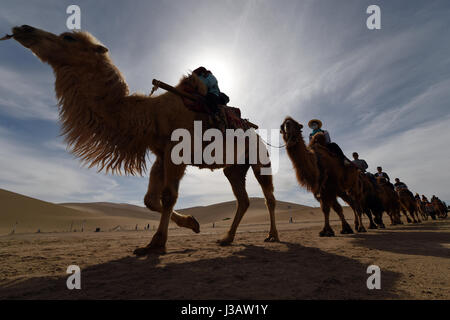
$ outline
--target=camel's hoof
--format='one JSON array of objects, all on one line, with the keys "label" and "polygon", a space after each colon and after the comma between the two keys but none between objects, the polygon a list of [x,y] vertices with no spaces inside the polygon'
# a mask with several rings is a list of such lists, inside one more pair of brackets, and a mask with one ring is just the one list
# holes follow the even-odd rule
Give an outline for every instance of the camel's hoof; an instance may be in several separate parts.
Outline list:
[{"label": "camel's hoof", "polygon": [[369,227],[369,229],[378,229],[378,228],[375,224],[371,224]]},{"label": "camel's hoof", "polygon": [[362,233],[367,232],[367,230],[362,226],[363,227],[359,227],[357,230],[357,232]]},{"label": "camel's hoof", "polygon": [[352,234],[354,233],[350,226],[348,225],[346,226],[342,229],[340,233],[343,234]]},{"label": "camel's hoof", "polygon": [[196,233],[200,233],[200,225],[197,220],[193,216],[189,216],[189,217],[191,221],[191,229]]},{"label": "camel's hoof", "polygon": [[319,236],[322,237],[334,237],[335,235],[333,230],[332,229],[328,230],[325,229],[320,232],[319,231]]},{"label": "camel's hoof", "polygon": [[280,242],[279,238],[276,234],[276,236],[270,235],[263,241],[266,242]]},{"label": "camel's hoof", "polygon": [[384,224],[381,224],[377,226],[381,229],[385,229],[386,228]]},{"label": "camel's hoof", "polygon": [[139,257],[148,255],[153,254],[159,254],[159,255],[167,253],[165,247],[153,247],[153,248],[149,246],[150,247],[144,247],[135,249],[133,253],[135,255]]},{"label": "camel's hoof", "polygon": [[221,246],[230,246],[232,244],[233,240],[234,239],[225,238],[224,239],[218,240],[217,239],[217,243]]}]

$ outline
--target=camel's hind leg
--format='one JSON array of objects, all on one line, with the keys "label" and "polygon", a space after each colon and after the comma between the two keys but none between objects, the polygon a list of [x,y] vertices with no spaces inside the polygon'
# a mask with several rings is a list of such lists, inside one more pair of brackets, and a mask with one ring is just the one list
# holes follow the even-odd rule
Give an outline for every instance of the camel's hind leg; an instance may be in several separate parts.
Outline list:
[{"label": "camel's hind leg", "polygon": [[184,165],[174,165],[168,156],[164,162],[164,182],[162,190],[161,198],[162,212],[159,226],[150,243],[145,247],[136,249],[133,253],[139,256],[145,255],[151,253],[155,253],[160,254],[165,253],[165,247],[168,235],[168,228],[174,205],[175,205],[178,195],[179,183],[184,174],[186,166]]},{"label": "camel's hind leg", "polygon": [[276,226],[275,217],[275,209],[276,201],[273,193],[274,191],[272,177],[272,175],[261,175],[261,167],[257,165],[253,165],[252,168],[253,172],[263,191],[266,203],[267,208],[269,212],[270,218],[270,225],[271,223],[269,234],[265,241],[268,242],[279,242],[279,238]]},{"label": "camel's hind leg", "polygon": [[370,223],[369,225],[369,229],[377,229],[377,226],[374,222],[374,215],[376,218],[376,214],[374,212],[372,215],[372,211],[369,209],[365,209],[364,212],[368,218]]},{"label": "camel's hind leg", "polygon": [[228,245],[232,243],[234,239],[237,229],[242,218],[249,206],[249,200],[248,195],[246,191],[245,184],[245,177],[250,165],[244,164],[242,165],[235,165],[227,167],[223,170],[225,175],[229,181],[231,185],[233,192],[236,197],[237,201],[237,207],[234,219],[232,225],[227,233],[224,238],[219,241],[219,245]]},{"label": "camel's hind leg", "polygon": [[345,193],[341,193],[343,194],[339,194],[339,197],[346,202],[347,202],[352,209],[354,213],[354,221],[355,229],[359,232],[366,232],[366,230],[363,224],[362,219],[362,213],[363,211],[360,205]]},{"label": "camel's hind leg", "polygon": [[[163,157],[157,157],[151,169],[149,181],[148,190],[143,201],[148,209],[161,213],[162,213],[162,209],[161,198],[164,180],[164,172]],[[196,233],[200,233],[200,225],[194,217],[190,215],[184,215],[177,212],[173,211],[171,216],[171,220],[179,226],[191,229]]]},{"label": "camel's hind leg", "polygon": [[353,232],[352,228],[350,226],[345,219],[341,205],[338,202],[335,198],[332,204],[334,210],[338,215],[340,218],[342,223],[342,227],[341,234],[352,234]]},{"label": "camel's hind leg", "polygon": [[354,209],[355,215],[355,219],[358,219],[358,227],[356,227],[356,222],[355,225],[355,230],[357,230],[357,232],[367,232],[362,221],[362,214],[363,210],[359,206],[356,208],[356,212]]}]

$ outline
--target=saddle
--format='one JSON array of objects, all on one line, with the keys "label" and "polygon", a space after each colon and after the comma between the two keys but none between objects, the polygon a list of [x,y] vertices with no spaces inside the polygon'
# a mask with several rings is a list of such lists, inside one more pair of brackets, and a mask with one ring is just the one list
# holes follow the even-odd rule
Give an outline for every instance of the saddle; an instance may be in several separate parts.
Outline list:
[{"label": "saddle", "polygon": [[198,97],[197,102],[184,97],[182,98],[185,106],[190,110],[194,112],[204,113],[209,115],[210,125],[219,129],[223,131],[226,129],[241,129],[246,130],[252,127],[255,128],[256,126],[252,124],[247,120],[241,118],[241,112],[239,108],[225,105],[218,105],[219,114],[212,114],[202,96],[192,93],[190,93]]}]

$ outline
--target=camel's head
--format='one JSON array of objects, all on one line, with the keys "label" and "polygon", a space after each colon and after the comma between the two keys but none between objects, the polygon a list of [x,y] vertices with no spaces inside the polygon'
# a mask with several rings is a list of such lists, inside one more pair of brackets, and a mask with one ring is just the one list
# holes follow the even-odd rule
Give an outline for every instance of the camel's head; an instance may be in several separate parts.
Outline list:
[{"label": "camel's head", "polygon": [[12,37],[25,47],[29,49],[44,62],[46,62],[53,66],[72,65],[85,65],[91,63],[96,63],[99,59],[103,59],[109,50],[102,45],[93,36],[86,32],[77,31],[67,32],[57,35],[26,25],[12,28],[13,33]]},{"label": "camel's head", "polygon": [[299,123],[292,118],[291,117],[287,117],[284,121],[280,127],[280,132],[282,135],[283,139],[288,147],[293,145],[297,143],[301,138],[302,140],[302,131],[303,125]]}]

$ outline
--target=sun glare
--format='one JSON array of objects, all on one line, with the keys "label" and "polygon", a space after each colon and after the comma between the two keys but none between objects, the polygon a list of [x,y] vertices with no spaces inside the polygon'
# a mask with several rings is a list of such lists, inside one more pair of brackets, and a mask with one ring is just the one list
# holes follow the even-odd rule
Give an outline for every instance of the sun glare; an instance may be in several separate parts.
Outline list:
[{"label": "sun glare", "polygon": [[219,87],[221,91],[226,93],[233,90],[233,80],[237,75],[234,71],[233,65],[229,59],[225,59],[228,57],[223,56],[222,58],[219,54],[215,54],[207,55],[206,54],[201,56],[196,57],[190,61],[192,70],[191,71],[200,66],[203,66],[209,70],[214,74],[218,81]]}]

